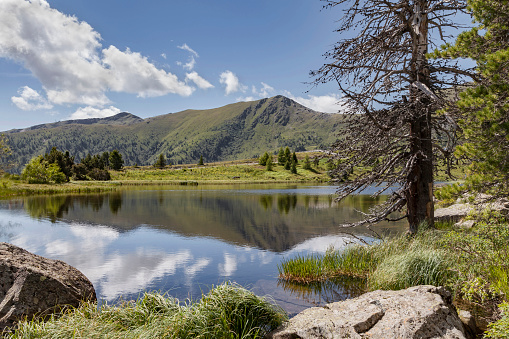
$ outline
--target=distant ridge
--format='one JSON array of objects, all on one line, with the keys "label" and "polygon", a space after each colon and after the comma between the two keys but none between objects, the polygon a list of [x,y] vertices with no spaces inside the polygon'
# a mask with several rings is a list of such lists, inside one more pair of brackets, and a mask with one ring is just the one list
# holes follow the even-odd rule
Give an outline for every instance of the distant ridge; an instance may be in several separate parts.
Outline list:
[{"label": "distant ridge", "polygon": [[127,125],[143,121],[143,119],[135,115],[131,114],[127,112],[122,112],[110,117],[102,118],[93,118],[83,119],[69,120],[61,121],[53,123],[49,123],[37,125],[23,129],[15,129],[8,132],[24,132],[24,131],[41,129],[45,128],[46,129],[73,124],[79,124],[88,125],[97,124],[120,125]]},{"label": "distant ridge", "polygon": [[293,150],[299,151],[325,148],[335,141],[342,125],[342,115],[316,112],[282,95],[269,98],[247,102],[238,102],[217,108],[204,110],[188,110],[142,119],[132,114],[124,112],[108,118],[73,120],[39,125],[20,130],[5,131],[13,154],[10,160],[15,164],[14,171],[19,172],[32,157],[49,152],[53,146],[64,151],[68,150],[78,161],[89,153],[94,154],[115,149],[121,152],[127,165],[152,165],[162,152],[172,164],[197,162],[202,154],[206,162],[241,159],[256,157],[266,151],[275,152],[281,147],[289,147]]}]

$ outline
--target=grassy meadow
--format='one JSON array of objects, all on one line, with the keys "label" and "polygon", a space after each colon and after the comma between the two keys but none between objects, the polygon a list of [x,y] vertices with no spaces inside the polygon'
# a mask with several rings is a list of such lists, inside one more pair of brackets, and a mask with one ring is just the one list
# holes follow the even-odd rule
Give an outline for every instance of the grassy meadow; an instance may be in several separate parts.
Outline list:
[{"label": "grassy meadow", "polygon": [[5,174],[0,180],[0,198],[41,194],[82,193],[94,193],[112,191],[128,185],[152,185],[156,184],[167,185],[192,185],[210,183],[221,184],[246,183],[326,182],[328,180],[326,159],[322,159],[317,166],[313,165],[309,170],[303,169],[303,160],[306,154],[316,155],[312,153],[301,153],[297,155],[299,161],[296,174],[276,164],[269,170],[264,166],[258,165],[258,159],[252,159],[212,163],[207,163],[202,166],[193,164],[174,166],[166,166],[162,168],[157,168],[153,166],[132,166],[126,167],[119,171],[110,170],[112,181],[73,181],[61,184],[29,184],[22,181],[18,175]]}]

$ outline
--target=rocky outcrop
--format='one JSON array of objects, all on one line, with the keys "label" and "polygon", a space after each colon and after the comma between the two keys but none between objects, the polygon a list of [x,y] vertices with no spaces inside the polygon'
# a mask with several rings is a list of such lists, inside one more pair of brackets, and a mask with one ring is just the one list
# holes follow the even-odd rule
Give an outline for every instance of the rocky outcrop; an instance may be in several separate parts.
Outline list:
[{"label": "rocky outcrop", "polygon": [[26,317],[31,320],[34,316],[46,315],[60,310],[68,305],[77,307],[82,300],[96,301],[96,295],[92,283],[78,270],[66,263],[45,258],[31,253],[23,249],[8,243],[0,243],[0,330],[13,324],[18,320]]},{"label": "rocky outcrop", "polygon": [[509,201],[505,198],[494,199],[493,197],[485,194],[478,194],[472,202],[470,202],[470,196],[467,195],[458,199],[455,204],[445,207],[435,209],[434,214],[435,221],[446,222],[454,222],[456,227],[465,228],[470,228],[475,225],[475,221],[466,219],[467,216],[471,213],[479,213],[485,210],[489,210],[498,212],[505,216],[509,216]]},{"label": "rocky outcrop", "polygon": [[452,338],[469,338],[465,333],[464,327],[453,306],[450,293],[444,287],[424,286],[417,286],[398,291],[376,291],[367,293],[356,298],[326,305],[326,306],[307,309],[297,315],[279,329],[272,333],[267,337],[275,339],[312,338]]}]

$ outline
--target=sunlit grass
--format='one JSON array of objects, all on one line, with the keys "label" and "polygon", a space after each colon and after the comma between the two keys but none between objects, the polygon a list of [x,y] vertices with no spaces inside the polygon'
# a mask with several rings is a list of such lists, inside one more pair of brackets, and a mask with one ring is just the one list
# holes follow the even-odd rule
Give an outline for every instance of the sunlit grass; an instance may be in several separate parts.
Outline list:
[{"label": "sunlit grass", "polygon": [[403,235],[385,239],[372,245],[352,244],[341,250],[328,249],[325,254],[318,254],[314,253],[282,261],[278,268],[281,279],[298,282],[306,282],[321,281],[340,276],[366,277],[368,289],[398,289],[410,287],[420,283],[433,284],[445,284],[450,275],[449,264],[443,251],[433,249],[437,236],[433,232],[427,231],[419,234],[413,238]]},{"label": "sunlit grass", "polygon": [[156,338],[260,338],[280,325],[287,317],[285,312],[268,299],[256,296],[251,292],[236,285],[225,283],[214,288],[199,301],[183,303],[173,298],[156,293],[147,293],[136,302],[126,302],[119,306],[102,305],[99,309],[95,303],[85,303],[78,308],[69,310],[59,317],[54,316],[46,321],[28,321],[20,322],[14,332],[5,337],[10,338]]}]

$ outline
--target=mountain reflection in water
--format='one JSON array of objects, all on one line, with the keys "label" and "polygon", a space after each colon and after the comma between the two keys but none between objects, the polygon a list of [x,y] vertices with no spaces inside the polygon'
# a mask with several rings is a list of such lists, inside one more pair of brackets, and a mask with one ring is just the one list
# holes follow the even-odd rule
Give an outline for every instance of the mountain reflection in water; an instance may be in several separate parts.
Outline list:
[{"label": "mountain reflection in water", "polygon": [[[94,284],[101,298],[112,301],[119,297],[135,299],[142,290],[155,290],[167,291],[178,298],[199,297],[201,292],[226,280],[232,280],[251,288],[257,293],[271,294],[291,312],[312,304],[341,298],[353,295],[350,288],[329,287],[325,285],[296,289],[283,285],[277,281],[277,265],[282,258],[313,251],[324,252],[330,244],[340,248],[356,238],[340,233],[339,224],[360,219],[359,211],[367,211],[373,204],[381,202],[385,197],[373,199],[365,195],[351,196],[339,204],[334,201],[333,187],[297,186],[266,187],[260,186],[230,187],[155,187],[151,189],[134,189],[104,194],[38,196],[0,202],[0,241],[7,241],[44,256],[65,261],[81,270]],[[354,235],[367,240],[371,239],[365,228],[347,230]],[[398,231],[402,224],[386,224],[378,226],[377,231]]]}]

